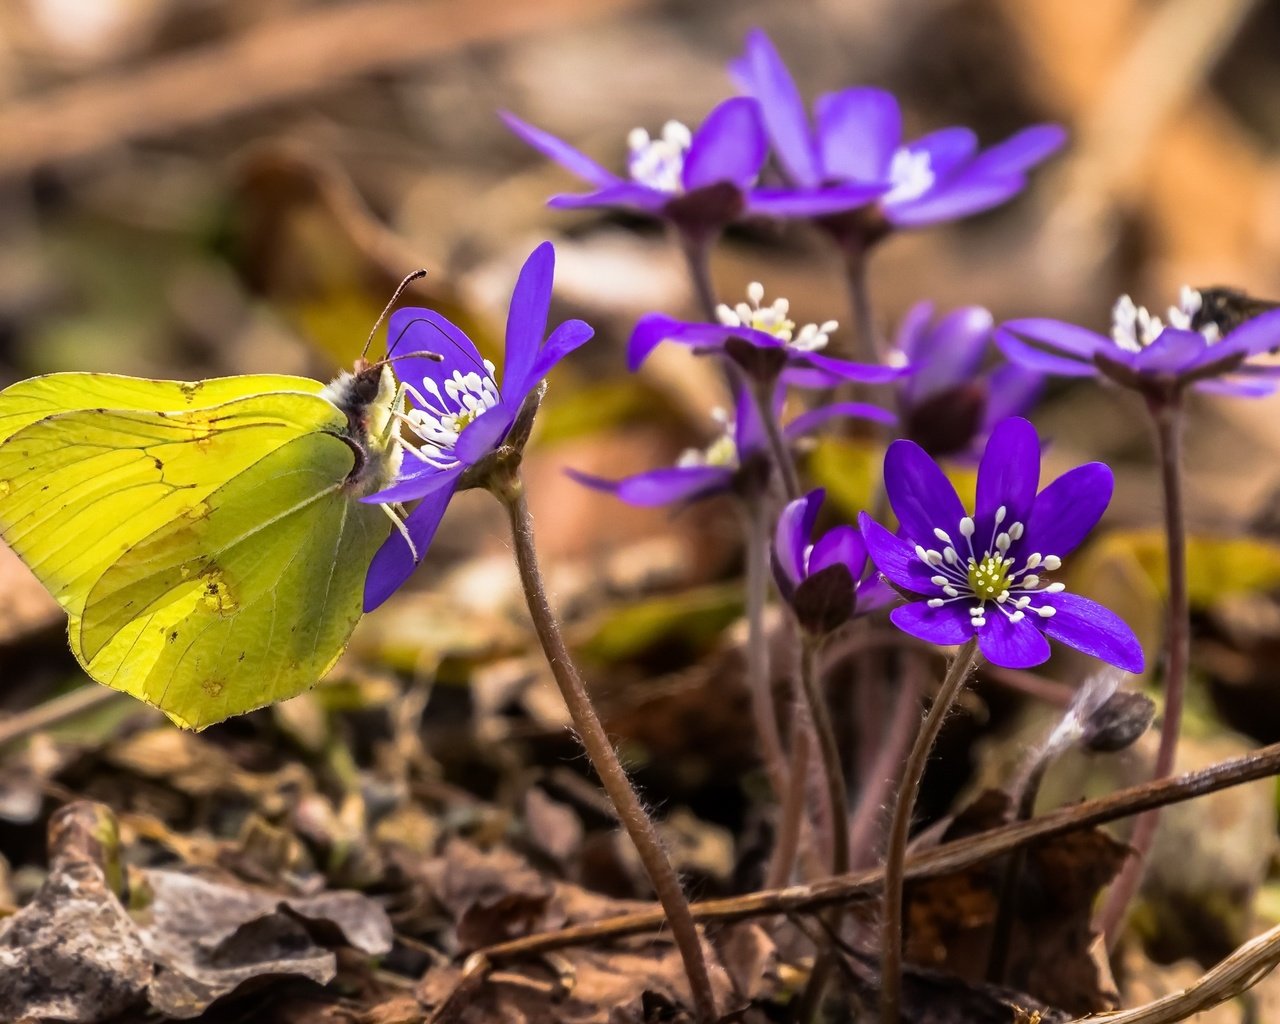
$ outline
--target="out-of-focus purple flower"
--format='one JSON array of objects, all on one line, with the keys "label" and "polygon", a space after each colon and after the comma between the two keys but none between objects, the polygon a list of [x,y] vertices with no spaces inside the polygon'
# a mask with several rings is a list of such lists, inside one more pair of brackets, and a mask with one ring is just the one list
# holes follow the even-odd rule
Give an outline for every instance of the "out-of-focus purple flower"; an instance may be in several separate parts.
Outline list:
[{"label": "out-of-focus purple flower", "polygon": [[894,95],[875,88],[850,88],[818,97],[812,123],[793,78],[766,33],[756,29],[748,35],[744,54],[730,68],[746,93],[760,102],[767,133],[790,186],[772,197],[772,212],[790,216],[821,217],[844,214],[874,202],[873,216],[863,228],[872,237],[894,228],[922,226],[974,214],[1005,202],[1025,187],[1027,172],[1064,145],[1065,131],[1051,123],[1030,127],[981,152],[973,131],[959,127],[944,128],[911,142],[903,142],[901,109]]},{"label": "out-of-focus purple flower", "polygon": [[[405,533],[393,532],[374,556],[366,580],[364,604],[366,612],[380,605],[407,579],[430,545],[445,510],[466,471],[504,442],[527,398],[557,362],[591,338],[594,330],[581,320],[568,320],[546,334],[554,271],[554,248],[545,242],[534,250],[523,266],[512,295],[507,321],[504,365],[501,384],[495,379],[495,367],[459,328],[432,309],[407,308],[396,311],[388,320],[389,359],[399,351],[409,354],[393,363],[408,398],[408,411],[398,416],[405,457],[394,484],[361,500],[379,504],[420,501],[404,520]],[[418,351],[440,352],[442,362],[411,355]]]},{"label": "out-of-focus purple flower", "polygon": [[886,383],[912,372],[913,367],[858,363],[826,356],[821,353],[838,324],[834,320],[799,327],[789,317],[789,303],[783,297],[763,306],[764,288],[755,281],[747,289],[748,302],[741,302],[732,308],[722,303],[717,310],[718,323],[681,321],[663,314],[646,314],[637,322],[628,345],[628,367],[634,371],[661,342],[668,341],[705,352],[721,351],[752,373],[770,377],[787,370],[791,381],[800,386],[825,387],[842,380],[870,383]]},{"label": "out-of-focus purple flower", "polygon": [[824,489],[816,489],[786,505],[778,519],[773,548],[773,568],[780,594],[792,608],[803,629],[819,635],[831,632],[853,616],[884,605],[894,596],[875,573],[868,575],[867,548],[857,529],[849,525],[839,525],[813,540],[814,527],[825,495]]},{"label": "out-of-focus purple flower", "polygon": [[717,105],[696,132],[677,121],[668,121],[656,138],[640,127],[628,135],[627,178],[613,173],[573,147],[507,112],[500,115],[518,137],[592,186],[590,193],[554,196],[548,204],[558,208],[625,207],[695,227],[718,227],[739,217],[747,209],[748,197],[767,155],[767,142],[756,102],[740,96]]},{"label": "out-of-focus purple flower", "polygon": [[1203,296],[1195,288],[1182,287],[1178,305],[1170,307],[1162,320],[1124,294],[1113,307],[1110,338],[1077,325],[1051,319],[1036,318],[1007,321],[997,329],[996,341],[1010,359],[1038,372],[1063,376],[1105,376],[1122,385],[1158,396],[1190,386],[1197,390],[1245,396],[1268,395],[1280,384],[1280,366],[1249,363],[1251,358],[1280,347],[1280,310],[1273,310],[1247,320],[1222,337],[1217,322],[1203,315]]},{"label": "out-of-focus purple flower", "polygon": [[935,462],[914,441],[896,440],[886,452],[884,476],[887,495],[901,528],[896,536],[864,513],[859,522],[874,564],[892,585],[917,599],[892,611],[891,620],[905,632],[929,642],[954,646],[976,636],[983,655],[993,664],[1027,669],[1048,659],[1051,638],[1130,672],[1142,671],[1144,654],[1131,629],[1116,615],[1096,602],[1065,592],[1065,584],[1044,580],[1043,574],[1056,572],[1098,521],[1109,502],[1115,479],[1106,464],[1090,463],[1071,470],[1038,492],[1041,449],[1035,429],[1026,419],[1010,418],[995,426],[978,469],[976,510],[969,516],[949,481]]},{"label": "out-of-focus purple flower", "polygon": [[994,329],[991,314],[980,306],[961,307],[935,320],[933,303],[921,302],[910,308],[900,325],[890,360],[916,367],[916,372],[898,381],[895,389],[900,416],[900,435],[918,443],[933,457],[972,453],[975,457],[995,424],[1007,417],[1026,413],[1043,391],[1044,375],[1010,362],[984,369]]},{"label": "out-of-focus purple flower", "polygon": [[[638,506],[654,506],[698,500],[722,493],[747,493],[764,484],[769,471],[768,442],[755,399],[743,388],[736,393],[733,413],[718,409],[714,415],[722,431],[706,449],[686,449],[675,465],[636,474],[615,481],[569,469],[569,475],[587,486],[613,494],[626,503]],[[891,412],[869,403],[837,401],[799,415],[783,427],[783,437],[792,442],[822,426],[833,418],[845,417],[869,419],[891,425],[896,419]],[[786,377],[775,389],[773,403],[776,416],[782,414]]]}]

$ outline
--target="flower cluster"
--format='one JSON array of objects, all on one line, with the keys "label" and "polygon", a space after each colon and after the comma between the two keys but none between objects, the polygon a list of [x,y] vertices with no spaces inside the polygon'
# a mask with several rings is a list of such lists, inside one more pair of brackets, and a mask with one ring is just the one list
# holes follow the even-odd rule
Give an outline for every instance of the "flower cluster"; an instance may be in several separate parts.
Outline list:
[{"label": "flower cluster", "polygon": [[[1062,146],[1066,134],[1056,125],[1037,125],[983,151],[970,129],[948,127],[907,143],[902,138],[902,113],[893,94],[873,88],[849,88],[818,98],[812,124],[789,70],[764,32],[751,32],[744,53],[729,69],[747,96],[726,100],[712,110],[696,132],[677,121],[668,121],[656,137],[639,127],[627,135],[626,177],[616,174],[561,140],[507,112],[501,115],[514,134],[591,186],[586,194],[554,196],[549,202],[558,208],[624,207],[665,218],[685,227],[721,226],[744,215],[803,218],[827,218],[866,208],[870,233],[879,236],[896,227],[920,226],[971,215],[1001,204],[1025,188],[1027,172]],[[770,149],[784,173],[785,182],[772,185],[759,180]]]}]

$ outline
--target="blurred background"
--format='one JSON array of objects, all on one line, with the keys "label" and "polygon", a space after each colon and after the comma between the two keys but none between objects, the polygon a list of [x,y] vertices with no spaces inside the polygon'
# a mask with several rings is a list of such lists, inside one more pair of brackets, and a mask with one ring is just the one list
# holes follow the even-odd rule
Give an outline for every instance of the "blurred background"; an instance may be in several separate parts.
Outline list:
[{"label": "blurred background", "polygon": [[[619,168],[630,128],[658,129],[670,117],[693,124],[734,89],[724,69],[753,25],[767,29],[809,96],[857,82],[894,89],[905,107],[908,136],[951,124],[971,125],[986,145],[1040,120],[1065,123],[1072,141],[1014,202],[981,217],[891,238],[870,269],[878,326],[888,332],[915,301],[987,305],[997,317],[1054,315],[1106,331],[1112,302],[1123,291],[1155,309],[1175,300],[1178,286],[1224,284],[1280,299],[1280,5],[1271,0],[815,0],[805,3],[649,0],[332,0],[3,0],[0,4],[0,380],[73,368],[179,379],[265,371],[327,376],[352,362],[399,279],[420,265],[431,272],[405,301],[436,306],[494,352],[515,270],[539,240],[556,241],[558,317],[583,316],[599,337],[555,373],[529,467],[531,500],[553,585],[618,733],[653,785],[691,808],[687,870],[725,892],[740,856],[750,744],[737,684],[739,539],[732,507],[713,504],[680,514],[630,509],[567,480],[564,466],[615,476],[664,464],[712,435],[711,407],[724,402],[716,373],[696,360],[658,358],[630,377],[621,356],[633,320],[647,310],[694,314],[680,253],[658,226],[613,213],[548,211],[546,197],[579,185],[506,132],[495,112],[505,108]],[[534,781],[571,803],[590,800],[558,760],[573,757],[555,697],[532,658],[497,506],[486,495],[463,495],[410,589],[364,622],[336,683],[271,714],[292,758],[325,760],[336,710],[394,709],[377,738],[422,734],[439,785],[465,782],[501,806],[520,804]],[[1200,698],[1206,761],[1280,736],[1280,607],[1269,595],[1279,581],[1280,400],[1197,401],[1189,444]],[[1102,457],[1119,470],[1108,538],[1094,546],[1083,590],[1113,603],[1152,645],[1159,634],[1157,497],[1144,420],[1128,398],[1090,384],[1054,388],[1034,418],[1051,440],[1052,470]],[[836,257],[805,227],[760,222],[734,227],[714,255],[719,294],[737,298],[751,279],[790,299],[799,321],[851,320]],[[6,666],[0,709],[28,709],[79,682],[53,603],[12,555],[0,549],[0,634]],[[7,827],[37,836],[48,780],[92,793],[88,775],[66,781],[70,754],[53,746],[43,762],[25,749],[0,799]],[[1231,891],[1253,893],[1268,874],[1275,803],[1267,786],[1231,819],[1263,831]],[[976,700],[954,743],[964,747],[1011,713],[1006,692]],[[132,784],[177,756],[167,747],[115,760]],[[138,707],[123,701],[85,733],[104,743]],[[826,460],[830,487],[867,467]],[[931,796],[936,812],[968,781],[962,773]],[[102,796],[137,811],[137,792],[123,783]],[[208,736],[241,737],[252,727],[234,722]],[[372,756],[361,738],[350,755],[367,767]],[[576,868],[599,885],[608,869]]]}]

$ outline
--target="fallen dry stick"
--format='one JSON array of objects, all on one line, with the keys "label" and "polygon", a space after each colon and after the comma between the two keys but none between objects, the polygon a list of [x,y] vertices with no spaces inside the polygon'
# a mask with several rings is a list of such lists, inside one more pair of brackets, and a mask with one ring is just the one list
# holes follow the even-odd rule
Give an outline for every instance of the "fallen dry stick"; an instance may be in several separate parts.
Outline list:
[{"label": "fallen dry stick", "polygon": [[1259,982],[1280,963],[1280,925],[1245,943],[1195,982],[1179,992],[1170,994],[1143,1006],[1125,1010],[1094,1014],[1074,1019],[1070,1024],[1172,1024],[1214,1007],[1241,994]]},{"label": "fallen dry stick", "polygon": [[424,3],[419,0],[373,0],[363,3],[349,3],[268,20],[229,40],[155,60],[137,69],[113,75],[98,75],[16,102],[0,113],[0,177],[25,174],[44,165],[82,158],[132,140],[169,133],[322,90],[355,77],[413,63],[467,46],[616,15],[639,6],[644,0],[544,0],[536,4],[512,4],[502,0],[452,0],[442,3]]},{"label": "fallen dry stick", "polygon": [[[1126,789],[1095,800],[1060,809],[1025,822],[1017,822],[923,852],[907,861],[907,879],[912,880],[948,874],[1034,843],[1280,773],[1280,744],[1273,744],[1245,756],[1187,774]],[[693,903],[694,919],[704,924],[777,914],[810,913],[835,903],[866,900],[879,894],[883,872],[877,868],[805,885],[756,892],[737,897]],[[528,936],[479,950],[475,955],[493,964],[576,945],[660,931],[666,924],[660,909],[621,915]]]}]

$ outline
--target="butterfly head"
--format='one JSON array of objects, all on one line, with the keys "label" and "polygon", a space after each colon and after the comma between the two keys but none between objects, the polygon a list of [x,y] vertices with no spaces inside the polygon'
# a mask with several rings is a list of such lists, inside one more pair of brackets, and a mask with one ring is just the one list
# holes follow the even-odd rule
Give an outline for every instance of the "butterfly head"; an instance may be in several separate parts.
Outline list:
[{"label": "butterfly head", "polygon": [[384,489],[396,479],[403,457],[396,415],[401,410],[403,400],[389,362],[384,362],[357,367],[356,373],[343,372],[324,389],[324,396],[346,415],[348,423],[345,439],[357,451],[357,460],[346,485],[361,496]]}]

